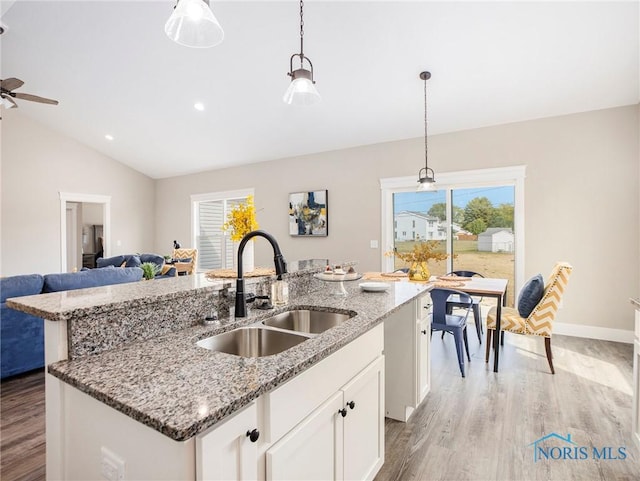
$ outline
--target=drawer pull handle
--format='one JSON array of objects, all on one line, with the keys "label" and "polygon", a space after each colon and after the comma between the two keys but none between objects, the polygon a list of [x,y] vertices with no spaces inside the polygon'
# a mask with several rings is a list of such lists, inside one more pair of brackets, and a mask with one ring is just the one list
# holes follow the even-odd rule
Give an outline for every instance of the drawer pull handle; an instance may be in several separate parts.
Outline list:
[{"label": "drawer pull handle", "polygon": [[427,330],[421,330],[421,333],[425,335],[427,334]]},{"label": "drawer pull handle", "polygon": [[253,431],[248,431],[246,432],[246,436],[249,437],[249,438],[251,442],[256,442],[259,438],[260,434],[258,430],[256,429],[251,430]]},{"label": "drawer pull handle", "polygon": [[346,408],[343,408],[338,411],[341,415],[342,417],[346,417],[347,416],[347,412]]},{"label": "drawer pull handle", "polygon": [[352,411],[355,407],[355,402],[353,401],[351,401],[347,403],[347,405]]}]

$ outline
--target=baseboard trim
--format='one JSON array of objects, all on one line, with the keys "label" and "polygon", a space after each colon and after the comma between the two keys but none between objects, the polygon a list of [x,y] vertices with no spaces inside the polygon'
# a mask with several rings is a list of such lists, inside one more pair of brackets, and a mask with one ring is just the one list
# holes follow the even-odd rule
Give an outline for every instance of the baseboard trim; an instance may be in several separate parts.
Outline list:
[{"label": "baseboard trim", "polygon": [[596,339],[610,341],[628,343],[633,343],[634,338],[634,334],[633,330],[627,330],[583,325],[555,322],[553,328],[553,333],[555,334],[586,338]]}]

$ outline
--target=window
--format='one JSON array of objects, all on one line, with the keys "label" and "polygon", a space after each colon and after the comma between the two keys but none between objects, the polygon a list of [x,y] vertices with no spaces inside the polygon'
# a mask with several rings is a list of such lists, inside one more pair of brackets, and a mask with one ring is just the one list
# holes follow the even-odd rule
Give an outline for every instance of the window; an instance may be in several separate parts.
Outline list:
[{"label": "window", "polygon": [[[446,262],[429,263],[432,275],[440,275],[453,270],[481,270],[488,277],[509,278],[509,303],[513,306],[513,296],[523,284],[524,242],[524,188],[525,166],[510,167],[438,174],[435,186],[431,190],[416,192],[416,177],[405,177],[381,179],[382,201],[382,253],[395,249],[401,250],[411,249],[415,241],[405,237],[395,237],[388,227],[395,221],[400,221],[410,212],[427,217],[426,227],[415,238],[439,241],[442,250],[450,255]],[[476,222],[471,226],[464,211],[468,204],[470,214],[484,206],[490,214],[484,223]],[[382,256],[382,271],[389,271],[404,266],[398,258]],[[479,269],[480,263],[476,261],[482,256],[489,258]],[[508,269],[500,269],[503,263]]]},{"label": "window", "polygon": [[228,234],[222,231],[222,226],[226,220],[228,212],[236,205],[247,200],[247,196],[255,194],[253,188],[235,191],[229,191],[205,194],[195,194],[191,196],[192,208],[192,243],[198,250],[198,270],[207,270],[233,267],[233,243]]}]

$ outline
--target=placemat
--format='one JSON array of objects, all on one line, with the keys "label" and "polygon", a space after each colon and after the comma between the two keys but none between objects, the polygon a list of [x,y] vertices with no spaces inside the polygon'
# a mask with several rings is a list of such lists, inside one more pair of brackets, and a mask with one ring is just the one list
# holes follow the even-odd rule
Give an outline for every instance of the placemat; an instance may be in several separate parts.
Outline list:
[{"label": "placemat", "polygon": [[401,272],[396,271],[392,272],[386,272],[380,273],[381,276],[387,278],[403,278],[408,277],[408,273],[404,272]]},{"label": "placemat", "polygon": [[400,280],[400,277],[394,277],[384,276],[384,274],[379,272],[367,272],[363,273],[363,280],[391,282]]},{"label": "placemat", "polygon": [[472,279],[471,277],[467,277],[452,275],[446,275],[444,276],[439,276],[438,279],[445,281],[467,281]]},{"label": "placemat", "polygon": [[[206,277],[211,279],[216,278],[237,278],[237,269],[216,269],[206,272]],[[242,275],[245,277],[251,277],[268,276],[275,275],[275,269],[269,268],[258,267],[250,272],[246,272]]]}]

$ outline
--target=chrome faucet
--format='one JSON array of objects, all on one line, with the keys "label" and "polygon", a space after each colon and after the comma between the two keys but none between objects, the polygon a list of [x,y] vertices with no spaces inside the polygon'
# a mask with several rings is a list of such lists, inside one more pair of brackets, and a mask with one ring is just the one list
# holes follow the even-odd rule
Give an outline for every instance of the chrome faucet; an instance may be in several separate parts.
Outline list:
[{"label": "chrome faucet", "polygon": [[258,236],[263,237],[269,241],[274,251],[274,263],[278,281],[282,279],[282,274],[287,273],[286,262],[282,255],[278,244],[274,237],[266,232],[261,230],[252,231],[245,235],[239,243],[237,263],[238,268],[236,286],[235,309],[235,317],[246,317],[246,309],[247,299],[244,291],[245,285],[243,275],[242,257],[245,245],[252,238]]}]

